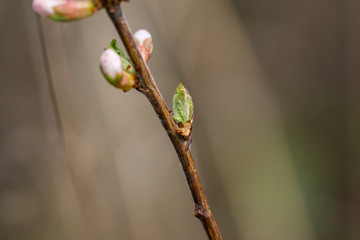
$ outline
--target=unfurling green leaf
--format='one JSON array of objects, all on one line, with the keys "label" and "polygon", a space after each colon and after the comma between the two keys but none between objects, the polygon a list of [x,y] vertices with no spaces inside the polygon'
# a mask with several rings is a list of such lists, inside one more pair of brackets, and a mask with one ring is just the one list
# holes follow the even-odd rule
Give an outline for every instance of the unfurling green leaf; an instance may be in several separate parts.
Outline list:
[{"label": "unfurling green leaf", "polygon": [[187,89],[180,83],[173,97],[173,109],[174,113],[173,117],[177,124],[181,123],[184,124],[189,121],[191,121],[193,117],[193,113],[194,109],[192,99]]},{"label": "unfurling green leaf", "polygon": [[110,48],[114,49],[120,56],[122,60],[122,67],[124,70],[125,71],[131,74],[135,74],[136,73],[134,67],[133,67],[131,62],[125,55],[118,45],[115,39],[113,39],[110,44]]}]

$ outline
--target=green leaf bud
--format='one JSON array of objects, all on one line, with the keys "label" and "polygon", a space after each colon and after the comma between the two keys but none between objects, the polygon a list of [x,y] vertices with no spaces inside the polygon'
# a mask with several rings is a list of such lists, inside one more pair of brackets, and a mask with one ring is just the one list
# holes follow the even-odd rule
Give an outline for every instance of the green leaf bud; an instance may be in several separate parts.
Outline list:
[{"label": "green leaf bud", "polygon": [[179,131],[184,137],[188,137],[190,135],[191,131],[191,126],[193,119],[194,106],[193,105],[192,99],[187,89],[180,83],[173,97],[173,114],[174,112],[173,118],[180,128]]}]

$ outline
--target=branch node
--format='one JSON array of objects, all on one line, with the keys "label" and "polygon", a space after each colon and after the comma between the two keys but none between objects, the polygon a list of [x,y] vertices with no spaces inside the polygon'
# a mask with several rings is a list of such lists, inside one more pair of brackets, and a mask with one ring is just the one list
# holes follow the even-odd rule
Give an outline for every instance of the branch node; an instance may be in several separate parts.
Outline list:
[{"label": "branch node", "polygon": [[128,2],[131,0],[92,0],[97,8],[97,9],[108,8],[115,5],[119,5],[122,2]]},{"label": "branch node", "polygon": [[195,217],[201,220],[208,219],[210,218],[210,216],[208,212],[204,210],[204,208],[200,205],[196,204],[195,207],[194,212],[193,212]]},{"label": "branch node", "polygon": [[186,148],[190,150],[192,142],[192,137],[193,136],[189,135],[188,139],[184,139],[186,140],[185,144]]}]

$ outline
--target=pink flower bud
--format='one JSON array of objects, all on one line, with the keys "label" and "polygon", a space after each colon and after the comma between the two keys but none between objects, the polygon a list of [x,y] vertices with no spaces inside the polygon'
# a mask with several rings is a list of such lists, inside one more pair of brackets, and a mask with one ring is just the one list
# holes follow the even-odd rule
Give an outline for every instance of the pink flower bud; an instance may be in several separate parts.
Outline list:
[{"label": "pink flower bud", "polygon": [[102,70],[105,76],[109,78],[114,79],[120,74],[123,72],[121,58],[115,50],[108,48],[102,54],[100,59],[101,65]]},{"label": "pink flower bud", "polygon": [[143,58],[147,62],[151,56],[153,49],[152,39],[151,35],[147,30],[143,29],[139,30],[134,34],[134,36],[136,41]]},{"label": "pink flower bud", "polygon": [[33,9],[38,13],[43,16],[48,17],[54,20],[59,21],[67,21],[81,19],[88,16],[92,15],[97,10],[94,5],[93,1],[89,0],[79,1],[57,0],[33,0]]},{"label": "pink flower bud", "polygon": [[121,58],[118,53],[114,50],[110,48],[107,48],[102,54],[100,60],[100,67],[103,74],[109,83],[116,87],[121,89],[125,92],[131,90],[135,83],[135,75],[122,70],[122,62]]},{"label": "pink flower bud", "polygon": [[42,16],[47,17],[54,14],[54,6],[66,3],[66,0],[33,0],[33,10]]}]

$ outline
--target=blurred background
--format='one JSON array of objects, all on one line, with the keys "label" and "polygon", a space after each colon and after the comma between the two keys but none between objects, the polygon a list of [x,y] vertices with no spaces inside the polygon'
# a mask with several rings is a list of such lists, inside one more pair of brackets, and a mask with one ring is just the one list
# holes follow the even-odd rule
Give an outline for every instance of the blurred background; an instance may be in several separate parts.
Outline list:
[{"label": "blurred background", "polygon": [[[193,132],[193,155],[211,207],[225,239],[264,240],[360,240],[360,82],[360,30],[359,0],[226,0],[167,0],[134,0],[123,4],[132,31],[145,27],[153,34],[154,52],[148,64],[167,103],[171,107],[173,94],[180,81],[189,89],[195,103],[195,120]],[[73,240],[207,239],[200,222],[192,214],[194,206],[175,152],[155,113],[143,95],[133,90],[126,94],[108,85],[99,72],[99,58],[102,51],[117,35],[104,10],[85,20],[65,24],[37,18],[32,9],[30,0],[2,1],[0,8],[0,240]]]}]

